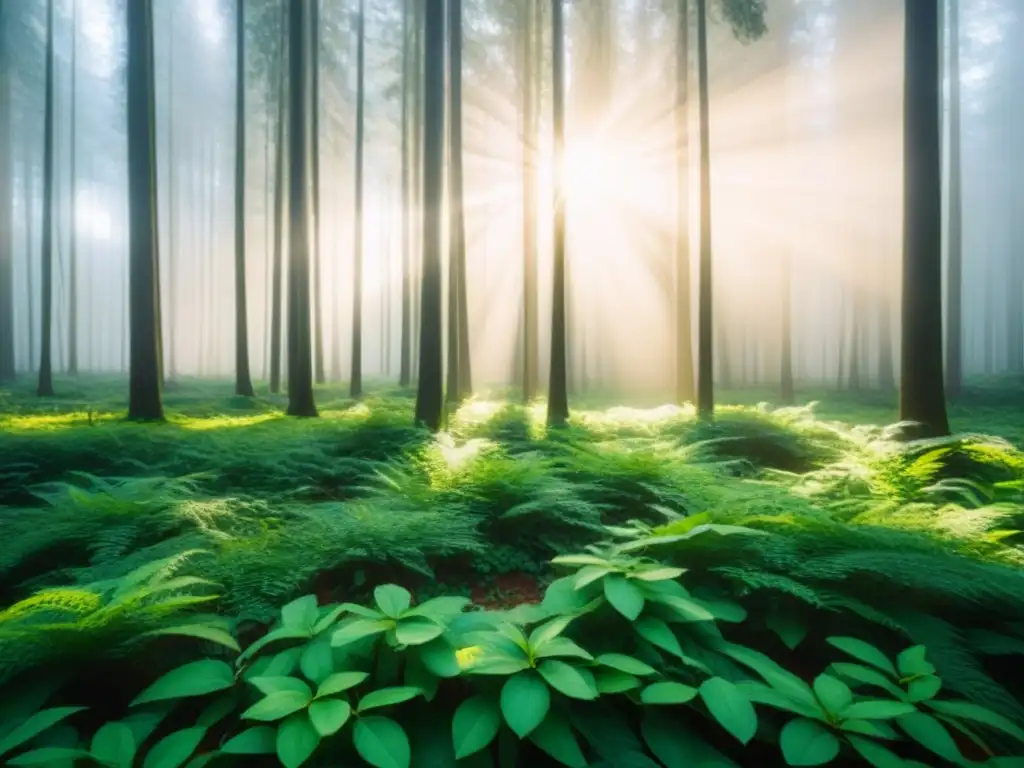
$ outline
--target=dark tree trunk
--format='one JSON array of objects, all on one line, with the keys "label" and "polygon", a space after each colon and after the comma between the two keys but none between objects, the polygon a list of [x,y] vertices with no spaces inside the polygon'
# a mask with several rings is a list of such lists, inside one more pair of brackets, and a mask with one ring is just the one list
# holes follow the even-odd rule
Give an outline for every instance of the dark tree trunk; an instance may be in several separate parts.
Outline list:
[{"label": "dark tree trunk", "polygon": [[178,257],[176,249],[178,192],[176,184],[177,144],[175,97],[175,14],[176,5],[172,3],[169,9],[168,50],[168,119],[169,147],[168,170],[168,251],[165,260],[167,270],[168,294],[168,303],[166,314],[169,319],[168,330],[167,367],[170,378],[174,379],[177,375],[176,335],[175,331]]},{"label": "dark tree trunk", "polygon": [[941,436],[949,433],[943,379],[941,214],[940,67],[938,0],[905,0],[904,179],[904,231],[902,329],[902,375],[899,419],[919,423],[922,436]]},{"label": "dark tree trunk", "polygon": [[792,291],[792,284],[791,261],[788,255],[783,255],[782,260],[780,280],[781,284],[781,305],[780,309],[781,321],[780,380],[781,385],[780,398],[782,404],[789,405],[795,401],[795,392],[793,372],[792,313],[791,301]]},{"label": "dark tree trunk", "polygon": [[282,31],[278,64],[278,102],[275,153],[274,198],[274,231],[271,300],[270,361],[269,392],[277,394],[281,390],[283,301],[283,268],[285,156],[286,91],[287,62],[285,56],[287,49],[287,5],[283,4],[281,24]]},{"label": "dark tree trunk", "polygon": [[129,241],[129,323],[130,343],[128,419],[137,420],[162,420],[159,305],[157,297],[159,289],[155,157],[155,91],[153,65],[153,33],[152,0],[135,0],[127,4],[127,102]]},{"label": "dark tree trunk", "polygon": [[40,361],[37,394],[41,396],[54,396],[52,374],[53,260],[54,156],[55,108],[54,99],[54,0],[47,0],[45,87],[45,110],[44,149],[41,274],[41,332]]},{"label": "dark tree trunk", "polygon": [[565,252],[566,216],[563,173],[562,169],[565,150],[565,73],[563,0],[555,0],[552,4],[552,56],[553,68],[554,196],[553,290],[550,373],[547,422],[550,427],[561,427],[567,423],[569,416],[567,364],[566,315],[566,256]]},{"label": "dark tree trunk", "polygon": [[350,396],[356,399],[363,395],[362,378],[363,254],[364,155],[365,63],[365,0],[360,0],[357,21],[357,89],[355,147],[355,187],[353,295],[351,378],[350,377]]},{"label": "dark tree trunk", "polygon": [[689,222],[689,0],[678,0],[676,63],[676,104],[675,109],[677,149],[676,168],[677,196],[675,254],[676,283],[675,287],[676,387],[676,402],[681,403],[694,401],[694,376],[691,317],[690,233]]},{"label": "dark tree trunk", "polygon": [[538,85],[534,76],[535,59],[540,55],[540,44],[534,37],[539,28],[539,5],[533,0],[523,1],[523,44],[521,68],[523,153],[523,265],[524,270],[523,295],[522,389],[524,402],[529,403],[537,396],[539,374],[538,321],[537,206],[535,201],[537,182],[537,99]]},{"label": "dark tree trunk", "polygon": [[0,0],[0,383],[13,380],[15,375],[14,296],[13,271],[13,153],[11,144],[12,138],[12,106],[7,26],[10,10],[10,4]]},{"label": "dark tree trunk", "polygon": [[442,314],[442,251],[444,134],[444,109],[445,91],[444,0],[421,0],[425,16],[424,21],[423,168],[423,255],[421,287],[421,310],[419,356],[419,377],[415,416],[416,421],[434,431],[440,430],[443,407]]},{"label": "dark tree trunk", "polygon": [[70,206],[69,258],[68,273],[68,314],[67,323],[68,345],[68,373],[76,376],[78,372],[78,318],[77,295],[78,291],[77,260],[77,167],[76,163],[77,113],[77,79],[78,1],[73,0],[72,5],[71,28],[72,43],[70,68],[71,72],[70,83],[71,96],[70,117],[70,180],[69,184]]},{"label": "dark tree trunk", "polygon": [[423,262],[425,225],[424,178],[424,116],[425,68],[424,48],[425,38],[425,4],[414,0],[413,27],[413,65],[414,78],[412,130],[412,206],[415,216],[412,234],[413,246],[410,251],[411,296],[411,327],[410,334],[411,346],[412,380],[419,378],[420,344],[422,317],[422,285],[424,266]]},{"label": "dark tree trunk", "polygon": [[960,45],[959,0],[949,0],[947,8],[947,21],[950,38],[949,45],[949,175],[948,184],[949,204],[947,229],[948,270],[946,292],[947,297],[946,388],[951,398],[960,395],[963,379],[962,281],[963,277],[962,250],[962,202]]},{"label": "dark tree trunk", "polygon": [[697,0],[697,48],[698,70],[700,154],[700,264],[698,310],[698,361],[697,407],[701,419],[712,419],[714,412],[714,351],[712,257],[709,114],[707,15],[707,0]]},{"label": "dark tree trunk", "polygon": [[310,199],[307,136],[307,87],[309,80],[306,42],[310,31],[306,5],[293,0],[289,7],[289,203],[289,271],[288,366],[288,416],[313,417],[318,415],[313,395],[313,379],[310,298]]},{"label": "dark tree trunk", "polygon": [[235,163],[235,320],[236,342],[235,349],[236,395],[250,397],[254,395],[249,363],[246,276],[246,230],[245,221],[246,211],[245,200],[246,172],[245,90],[246,86],[245,69],[245,17],[244,12],[245,0],[236,0],[236,66]]},{"label": "dark tree trunk", "polygon": [[411,207],[410,190],[411,186],[410,147],[410,104],[413,58],[410,51],[411,43],[412,10],[411,3],[417,0],[403,0],[401,97],[402,101],[401,124],[401,164],[402,230],[401,260],[402,282],[399,381],[400,386],[408,387],[411,382],[412,355],[411,326],[411,245]]},{"label": "dark tree trunk", "polygon": [[320,49],[321,43],[320,0],[313,0],[310,6],[312,17],[312,93],[312,180],[314,245],[312,275],[314,338],[315,353],[314,358],[315,381],[320,384],[326,381],[323,333],[323,295],[320,277],[323,263],[321,225],[320,144]]}]

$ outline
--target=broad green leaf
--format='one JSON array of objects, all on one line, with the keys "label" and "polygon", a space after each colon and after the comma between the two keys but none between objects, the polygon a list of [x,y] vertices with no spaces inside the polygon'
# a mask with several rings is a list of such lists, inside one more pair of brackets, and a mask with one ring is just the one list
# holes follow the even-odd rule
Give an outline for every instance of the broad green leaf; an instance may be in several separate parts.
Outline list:
[{"label": "broad green leaf", "polygon": [[354,741],[356,749],[361,757],[376,768],[409,768],[411,761],[411,753],[409,741],[405,732],[399,724],[387,718],[378,715],[357,719],[354,729]]},{"label": "broad green leaf", "polygon": [[439,637],[444,631],[444,627],[429,619],[421,617],[411,617],[398,621],[395,629],[397,641],[403,645],[410,646],[423,645]]},{"label": "broad green leaf", "polygon": [[369,677],[369,673],[358,671],[346,671],[333,674],[324,680],[317,689],[316,698],[320,698],[336,694],[350,689],[362,683]]},{"label": "broad green leaf", "polygon": [[[312,635],[317,636],[333,625],[344,612],[344,608],[340,605],[322,609],[318,618],[312,628]],[[378,616],[373,617],[378,619]]]},{"label": "broad green leaf", "polygon": [[850,720],[845,720],[840,723],[840,730],[883,739],[888,739],[892,740],[900,738],[898,733],[884,721]]},{"label": "broad green leaf", "polygon": [[771,707],[808,718],[824,721],[828,719],[825,713],[817,703],[808,704],[801,701],[796,701],[791,697],[784,694],[777,689],[759,681],[747,680],[741,680],[736,683],[737,688],[753,703]]},{"label": "broad green leaf", "polygon": [[254,704],[241,714],[241,718],[245,719],[269,722],[280,720],[307,707],[312,699],[311,695],[301,691],[285,690],[270,694]]},{"label": "broad green leaf", "polygon": [[308,697],[312,698],[312,692],[308,684],[299,678],[284,676],[277,677],[265,676],[251,678],[248,682],[258,689],[262,694],[267,695],[284,691],[291,691],[301,693]]},{"label": "broad green leaf", "polygon": [[715,617],[708,609],[692,598],[670,595],[659,596],[658,602],[671,608],[674,614],[680,621],[691,622],[714,621]]},{"label": "broad green leaf", "polygon": [[646,676],[656,674],[656,670],[649,665],[639,660],[627,655],[614,653],[609,653],[597,656],[596,661],[600,664],[631,675]]},{"label": "broad green leaf", "polygon": [[738,603],[728,600],[712,600],[702,599],[698,602],[718,621],[722,621],[732,623],[741,623],[746,620],[748,614],[745,608]]},{"label": "broad green leaf", "polygon": [[560,763],[571,768],[586,768],[587,762],[583,754],[568,722],[560,715],[552,709],[544,720],[531,732],[529,738],[542,750]]},{"label": "broad green leaf", "polygon": [[377,587],[374,591],[375,603],[380,611],[389,618],[396,619],[410,608],[411,596],[408,590],[393,584],[385,584]]},{"label": "broad green leaf", "polygon": [[898,756],[885,747],[870,739],[854,735],[848,735],[848,741],[858,754],[875,768],[906,768],[907,763],[904,759]]},{"label": "broad green leaf", "polygon": [[232,668],[222,660],[204,659],[183,665],[165,674],[141,693],[131,703],[131,707],[150,702],[200,696],[233,687],[235,681]]},{"label": "broad green leaf", "polygon": [[610,566],[610,561],[604,558],[591,555],[581,555],[563,555],[553,558],[550,562],[556,565],[585,566]]},{"label": "broad green leaf", "polygon": [[394,626],[395,622],[390,620],[379,620],[357,619],[341,624],[333,634],[331,640],[331,645],[335,647],[341,647],[363,639],[370,636],[382,633]]},{"label": "broad green leaf", "polygon": [[656,566],[647,569],[635,571],[630,574],[631,578],[652,582],[669,580],[677,578],[685,573],[686,569],[674,567],[664,567]]},{"label": "broad green leaf", "polygon": [[704,681],[700,687],[700,694],[710,713],[722,726],[727,731],[743,744],[747,744],[753,737],[757,729],[757,716],[752,703],[737,688],[734,684],[720,677],[715,677]]},{"label": "broad green leaf", "polygon": [[208,624],[197,623],[195,624],[186,624],[153,630],[140,634],[145,637],[168,636],[185,636],[205,640],[228,648],[239,653],[240,648],[234,637],[226,630],[221,627]]},{"label": "broad green leaf", "polygon": [[311,631],[306,629],[287,627],[283,627],[271,631],[245,649],[239,658],[237,663],[241,664],[255,655],[264,648],[275,642],[290,641],[294,640],[307,639],[311,636]]},{"label": "broad green leaf", "polygon": [[582,670],[560,661],[552,660],[545,660],[538,665],[537,670],[547,683],[551,687],[565,695],[575,699],[590,700],[597,697],[596,686],[589,671]]},{"label": "broad green leaf", "polygon": [[[211,728],[236,710],[239,702],[233,690],[214,699],[200,713],[196,720],[196,725]],[[139,739],[138,733],[133,730],[136,734],[136,743],[142,743],[143,739]]]},{"label": "broad green leaf", "polygon": [[142,768],[178,768],[186,763],[201,743],[207,731],[206,727],[193,727],[173,732],[156,743],[148,752]]},{"label": "broad green leaf", "polygon": [[580,658],[588,661],[593,660],[592,655],[568,638],[562,637],[557,637],[546,642],[534,651],[534,655],[535,659],[556,657],[571,657]]},{"label": "broad green leaf", "polygon": [[452,736],[456,758],[461,759],[478,752],[488,746],[495,739],[500,727],[501,715],[498,703],[486,695],[476,695],[464,701],[456,710],[452,723]]},{"label": "broad green leaf", "polygon": [[786,763],[791,766],[815,766],[828,763],[837,757],[840,750],[840,741],[829,731],[816,722],[808,719],[799,718],[790,721],[782,728],[779,739],[782,752]]},{"label": "broad green leaf", "polygon": [[667,682],[657,682],[647,686],[641,693],[640,699],[643,704],[656,705],[669,705],[684,704],[696,698],[699,693],[697,689],[690,686],[675,682],[665,681]]},{"label": "broad green leaf", "polygon": [[757,673],[773,688],[794,702],[813,711],[819,709],[817,699],[811,687],[798,677],[764,654],[744,646],[729,644],[722,648],[724,653]]},{"label": "broad green leaf", "polygon": [[836,714],[842,711],[853,702],[853,694],[850,688],[837,678],[827,674],[823,674],[815,678],[813,685],[814,692],[819,702],[829,713]]},{"label": "broad green leaf", "polygon": [[556,617],[542,624],[532,631],[528,638],[528,645],[534,651],[539,649],[549,642],[560,636],[574,619],[573,615]]},{"label": "broad green leaf", "polygon": [[304,676],[315,684],[318,684],[331,675],[334,670],[334,657],[331,643],[325,638],[310,643],[304,648],[300,660],[300,668]]},{"label": "broad green leaf", "polygon": [[306,595],[286,604],[281,610],[282,626],[289,628],[307,630],[311,633],[314,625],[319,617],[319,611],[316,595]]},{"label": "broad green leaf", "polygon": [[617,611],[630,621],[635,621],[643,610],[645,599],[643,593],[637,585],[623,576],[616,574],[605,578],[603,582],[605,597]]},{"label": "broad green leaf", "polygon": [[308,712],[310,721],[314,728],[321,737],[328,737],[338,732],[348,720],[351,714],[351,708],[348,702],[340,699],[324,699],[314,701],[310,704]]},{"label": "broad green leaf", "polygon": [[93,737],[90,747],[90,752],[95,759],[115,768],[132,768],[137,747],[131,729],[122,722],[109,722],[100,727]]},{"label": "broad green leaf", "polygon": [[61,707],[41,710],[37,712],[16,727],[0,741],[0,756],[20,746],[70,716],[84,710],[84,707]]},{"label": "broad green leaf", "polygon": [[940,690],[942,686],[942,682],[940,678],[934,675],[928,674],[910,681],[908,688],[909,700],[912,702],[920,702],[934,698]]},{"label": "broad green leaf", "polygon": [[359,701],[357,711],[361,713],[377,708],[394,705],[408,701],[423,693],[422,689],[411,687],[389,687],[372,691],[363,696]]},{"label": "broad green leaf", "polygon": [[461,671],[456,651],[446,639],[440,638],[432,642],[418,647],[419,656],[425,667],[433,674],[441,678],[448,678],[457,677]]},{"label": "broad green leaf", "polygon": [[678,639],[666,623],[654,617],[644,616],[632,624],[639,635],[653,645],[678,657],[683,657],[684,655]]},{"label": "broad green leaf", "polygon": [[221,746],[220,751],[229,754],[276,754],[276,728],[268,726],[254,726],[233,737]]},{"label": "broad green leaf", "polygon": [[896,668],[884,653],[875,647],[859,639],[848,637],[829,637],[827,642],[842,651],[861,661],[879,669],[894,678],[899,677]]},{"label": "broad green leaf", "polygon": [[644,716],[641,729],[644,740],[654,755],[668,768],[693,768],[698,765],[702,768],[739,768],[736,764],[717,751],[675,717],[667,716],[663,710],[647,709]]},{"label": "broad green leaf", "polygon": [[550,706],[550,692],[544,681],[534,671],[523,671],[512,676],[504,683],[500,696],[500,708],[506,722],[520,739],[524,738],[538,726],[546,716]]},{"label": "broad green leaf", "polygon": [[962,758],[954,740],[942,723],[932,716],[922,712],[913,712],[897,718],[896,723],[905,733],[928,750],[953,763],[960,763]]},{"label": "broad green leaf", "polygon": [[934,674],[935,668],[926,658],[926,648],[922,645],[918,645],[906,649],[897,655],[897,668],[900,675],[904,678],[908,678],[920,675],[929,675]]},{"label": "broad green leaf", "polygon": [[928,706],[940,713],[953,718],[970,720],[1001,731],[1014,737],[1019,741],[1024,742],[1024,730],[1004,716],[980,706],[966,701],[946,701],[939,700],[927,702]]},{"label": "broad green leaf", "polygon": [[387,618],[381,612],[368,607],[353,603],[343,603],[338,606],[342,611],[342,613],[349,613],[362,618],[373,620],[381,620]]},{"label": "broad green leaf", "polygon": [[639,678],[633,675],[610,668],[599,668],[594,671],[595,684],[599,694],[614,694],[636,689],[642,685]]},{"label": "broad green leaf", "polygon": [[447,620],[459,615],[473,602],[468,598],[456,596],[439,596],[425,601],[421,604],[413,607],[404,612],[403,617],[420,616],[435,619]]},{"label": "broad green leaf", "polygon": [[[291,676],[299,669],[301,657],[305,646],[296,646],[282,651],[268,658],[260,659],[247,671],[246,680],[258,676]],[[257,675],[257,667],[260,668]],[[262,664],[265,660],[266,664]]]},{"label": "broad green leaf", "polygon": [[832,670],[841,676],[856,683],[875,686],[883,689],[895,696],[900,696],[903,692],[886,675],[873,668],[858,664],[840,662],[831,664]]},{"label": "broad green leaf", "polygon": [[801,644],[808,633],[808,629],[805,623],[801,620],[791,611],[775,611],[768,615],[766,623],[769,629],[773,631],[790,650],[794,650]]},{"label": "broad green leaf", "polygon": [[66,764],[70,765],[77,761],[92,760],[89,751],[60,747],[44,747],[23,753],[15,757],[6,759],[4,765],[9,766],[42,766],[46,768]]},{"label": "broad green leaf", "polygon": [[885,720],[892,719],[916,711],[912,704],[897,701],[876,699],[878,700],[866,700],[855,702],[838,714],[844,719]]},{"label": "broad green leaf", "polygon": [[298,713],[289,717],[279,726],[276,737],[276,750],[278,758],[286,768],[298,768],[313,754],[320,742],[320,736],[305,713]]},{"label": "broad green leaf", "polygon": [[573,586],[575,590],[580,590],[593,583],[615,572],[612,568],[605,566],[590,565],[580,569],[576,574],[573,581]]}]

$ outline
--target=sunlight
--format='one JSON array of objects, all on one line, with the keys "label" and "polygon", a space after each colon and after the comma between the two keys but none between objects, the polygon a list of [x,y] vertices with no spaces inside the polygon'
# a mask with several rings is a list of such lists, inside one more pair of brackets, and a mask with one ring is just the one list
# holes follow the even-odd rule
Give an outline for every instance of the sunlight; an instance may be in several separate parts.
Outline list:
[{"label": "sunlight", "polygon": [[594,140],[581,141],[567,151],[564,161],[564,194],[573,207],[579,210],[591,210],[607,204],[609,197],[615,196],[615,190],[633,171],[623,160],[622,153],[614,146]]},{"label": "sunlight", "polygon": [[194,12],[199,27],[205,39],[213,46],[219,45],[225,36],[226,32],[224,20],[218,8],[217,0],[194,0]]},{"label": "sunlight", "polygon": [[82,186],[77,190],[75,204],[75,227],[78,235],[92,240],[107,241],[112,237],[113,227],[111,213],[108,207],[95,201],[95,190],[87,186]]}]

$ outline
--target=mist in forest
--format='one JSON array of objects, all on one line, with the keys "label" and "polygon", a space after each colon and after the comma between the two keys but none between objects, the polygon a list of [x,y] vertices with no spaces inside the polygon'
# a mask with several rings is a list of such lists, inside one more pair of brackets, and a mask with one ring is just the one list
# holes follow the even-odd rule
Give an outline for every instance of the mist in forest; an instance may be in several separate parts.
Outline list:
[{"label": "mist in forest", "polygon": [[[716,380],[726,387],[776,384],[784,329],[790,328],[793,377],[800,383],[857,388],[892,387],[899,373],[900,282],[903,241],[903,3],[898,0],[767,0],[766,35],[745,41],[712,11],[708,29],[711,192]],[[678,0],[578,0],[565,4],[565,104],[566,296],[570,387],[670,400],[676,371],[679,249],[690,254],[689,291],[698,291],[699,154],[695,46],[690,44],[681,105]],[[415,0],[322,0],[311,46],[316,76],[308,141],[316,203],[311,240],[313,355],[318,378],[345,381],[352,375],[354,302],[360,298],[361,376],[397,380],[406,354],[414,361],[421,251],[422,66]],[[546,381],[550,338],[554,181],[550,4],[505,0],[464,0],[462,9],[461,126],[468,343],[475,389],[507,387],[522,378],[524,249],[536,253],[538,377]],[[231,377],[235,371],[236,3],[232,0],[153,0],[160,326],[164,377]],[[55,371],[121,372],[129,365],[125,0],[53,0],[53,364]],[[944,8],[943,69],[944,206],[962,211],[957,275],[946,275],[963,300],[958,317],[966,378],[1024,371],[1024,228],[1018,215],[1024,180],[1015,145],[1022,123],[1024,7],[1013,0],[953,0],[956,15]],[[278,333],[286,333],[289,270],[280,268],[275,290],[275,251],[287,252],[289,233],[275,213],[287,194],[286,44],[281,0],[246,0],[244,29],[245,286],[249,365],[257,385],[271,378],[275,295],[281,304]],[[0,185],[10,204],[9,250],[15,368],[21,374],[38,369],[43,335],[41,314],[47,1],[2,0],[7,94],[0,106],[10,171]],[[356,206],[358,152],[362,152],[361,227]]]}]

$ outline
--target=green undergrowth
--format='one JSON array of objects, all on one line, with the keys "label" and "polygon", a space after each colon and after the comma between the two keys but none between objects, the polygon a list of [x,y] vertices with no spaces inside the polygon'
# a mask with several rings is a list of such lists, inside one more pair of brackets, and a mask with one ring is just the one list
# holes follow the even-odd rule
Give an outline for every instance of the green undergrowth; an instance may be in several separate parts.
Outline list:
[{"label": "green undergrowth", "polygon": [[40,403],[20,392],[6,392],[0,406],[0,687],[72,671],[71,693],[87,694],[93,681],[115,673],[128,687],[152,681],[156,669],[258,637],[286,603],[309,592],[323,603],[368,600],[379,583],[399,583],[421,600],[437,595],[474,595],[503,574],[517,574],[542,588],[559,575],[549,559],[610,540],[632,542],[633,552],[683,570],[695,597],[738,601],[754,623],[737,627],[735,637],[810,681],[834,660],[823,653],[824,637],[854,635],[895,655],[905,646],[924,645],[945,691],[1024,723],[1019,665],[1024,646],[1024,455],[1017,446],[1022,412],[998,404],[953,408],[956,437],[906,443],[883,405],[841,401],[779,409],[757,404],[722,407],[713,424],[701,423],[687,407],[577,409],[568,428],[548,434],[541,404],[525,407],[505,401],[473,400],[451,415],[447,431],[435,437],[413,427],[411,394],[382,388],[357,404],[333,389],[319,393],[322,419],[296,420],[281,416],[281,398],[219,398],[212,383],[188,383],[169,388],[167,424],[127,424],[108,383],[84,381],[61,398]]}]

